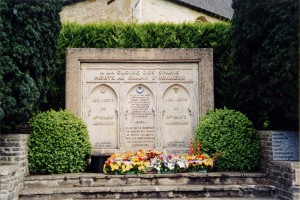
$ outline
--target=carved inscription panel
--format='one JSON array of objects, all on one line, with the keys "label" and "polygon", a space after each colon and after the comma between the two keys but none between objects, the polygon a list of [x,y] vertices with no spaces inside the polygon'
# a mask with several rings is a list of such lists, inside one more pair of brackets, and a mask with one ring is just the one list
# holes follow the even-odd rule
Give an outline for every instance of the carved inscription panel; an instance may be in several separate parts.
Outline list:
[{"label": "carved inscription panel", "polygon": [[199,90],[198,85],[199,63],[81,63],[82,96],[82,115],[87,124],[94,153],[105,149],[109,151],[137,149],[165,149],[173,151],[177,149],[184,150],[188,150],[189,146],[189,140],[193,135],[195,128],[199,121]]},{"label": "carved inscription panel", "polygon": [[126,107],[125,116],[126,121],[125,124],[125,130],[126,134],[125,143],[125,149],[153,149],[155,146],[155,113],[154,109],[155,103],[154,96],[150,89],[143,85],[136,85],[131,89],[126,96],[125,107]]},{"label": "carved inscription panel", "polygon": [[118,99],[116,94],[114,90],[110,87],[104,84],[100,84],[100,85],[94,88],[89,95],[87,99],[86,106],[86,120],[90,137],[90,141],[92,142],[93,148],[98,150],[110,148],[118,148]]},{"label": "carved inscription panel", "polygon": [[189,148],[189,140],[192,136],[192,123],[193,125],[192,116],[191,97],[188,91],[182,86],[177,84],[169,87],[165,92],[163,98],[163,118],[162,129],[164,141],[164,148]]}]

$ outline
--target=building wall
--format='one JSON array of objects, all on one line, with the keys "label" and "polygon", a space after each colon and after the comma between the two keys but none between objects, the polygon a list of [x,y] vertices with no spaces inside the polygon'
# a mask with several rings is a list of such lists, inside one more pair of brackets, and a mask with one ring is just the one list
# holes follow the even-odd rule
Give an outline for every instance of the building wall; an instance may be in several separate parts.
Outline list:
[{"label": "building wall", "polygon": [[128,22],[132,21],[131,16],[131,5],[132,0],[117,0],[109,5],[107,5],[107,0],[97,0],[93,1],[85,1],[77,3],[70,5],[64,6],[60,14],[61,20],[63,23],[70,22],[76,22],[81,24],[90,23],[99,23],[107,21],[115,21]]},{"label": "building wall", "polygon": [[[191,22],[195,22],[196,20],[199,16],[203,16],[206,18],[208,22],[216,22],[221,21],[217,19],[209,16],[203,13],[184,6],[182,5],[176,4],[169,1],[161,0],[143,0],[142,3],[142,22],[171,22],[176,23]],[[137,6],[136,11],[138,8]]]},{"label": "building wall", "polygon": [[[214,18],[203,13],[184,6],[173,3],[169,1],[163,0],[142,0],[142,15],[140,15],[140,5],[136,5],[138,0],[117,0],[107,6],[107,0],[94,0],[92,1],[85,1],[77,3],[70,5],[64,6],[60,14],[62,23],[69,22],[76,22],[81,24],[90,23],[99,23],[108,21],[135,22],[139,22],[143,23],[150,22],[171,22],[175,23],[190,22],[195,22],[197,18],[201,16],[205,18],[209,22],[216,22],[221,21],[216,18]],[[142,16],[141,18],[138,16]]]}]

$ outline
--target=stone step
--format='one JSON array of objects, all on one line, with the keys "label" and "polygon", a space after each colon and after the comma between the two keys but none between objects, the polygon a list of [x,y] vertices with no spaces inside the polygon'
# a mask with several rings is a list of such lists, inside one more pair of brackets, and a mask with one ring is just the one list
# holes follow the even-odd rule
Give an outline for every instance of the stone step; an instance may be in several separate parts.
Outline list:
[{"label": "stone step", "polygon": [[[209,198],[207,199],[211,200],[275,200],[278,198],[270,197],[235,197],[231,198],[221,197],[217,198],[213,197],[206,197],[202,198],[171,198],[171,200],[183,200],[181,199],[188,200],[201,200]],[[157,198],[138,198],[134,200],[157,200]],[[159,198],[159,200],[170,200],[170,198]],[[76,200],[72,198],[67,198],[69,199],[61,199],[64,200]],[[79,199],[82,200],[95,200],[93,199]],[[100,200],[104,200],[106,199],[102,199]]]},{"label": "stone step", "polygon": [[274,194],[274,186],[250,185],[158,185],[156,186],[125,186],[103,187],[59,187],[45,188],[42,187],[38,188],[30,188],[20,191],[19,196],[19,200],[32,200],[73,199],[123,199],[150,198],[154,199],[167,198],[194,198],[227,197],[247,197],[251,198],[272,197]]},{"label": "stone step", "polygon": [[[136,198],[133,200],[158,200],[156,199],[163,200],[183,200],[181,199],[188,200],[201,200],[205,199],[214,200],[277,200],[277,198],[273,197],[230,197],[232,198],[224,197],[205,197],[201,198]],[[82,199],[70,198],[63,198],[58,200],[94,200],[96,199],[95,198],[91,199],[85,199],[87,198]],[[95,200],[104,200],[108,200],[110,199],[98,198]],[[59,199],[55,199],[53,200],[57,200]]]},{"label": "stone step", "polygon": [[137,186],[144,185],[142,186],[163,185],[241,185],[245,184],[252,185],[268,185],[268,181],[265,173],[250,173],[228,172],[218,172],[216,173],[189,173],[167,174],[152,174],[130,175],[111,175],[95,173],[61,174],[63,175],[42,175],[25,177],[24,184],[24,188],[41,187],[57,187],[61,186],[66,187],[87,187],[120,186]]}]

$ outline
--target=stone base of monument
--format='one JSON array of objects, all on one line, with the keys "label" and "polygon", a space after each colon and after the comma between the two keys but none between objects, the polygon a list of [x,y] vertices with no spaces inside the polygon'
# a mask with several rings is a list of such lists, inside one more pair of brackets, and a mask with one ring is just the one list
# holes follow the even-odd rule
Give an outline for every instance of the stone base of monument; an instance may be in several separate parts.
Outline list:
[{"label": "stone base of monument", "polygon": [[112,175],[92,173],[53,175],[31,176],[25,178],[24,189],[19,194],[19,200],[50,199],[128,199],[176,199],[186,198],[190,199],[207,198],[218,199],[216,198],[249,199],[275,199],[275,195],[274,186],[268,185],[267,174],[259,173],[217,172],[219,173],[190,173],[168,174],[152,174],[130,175]]}]

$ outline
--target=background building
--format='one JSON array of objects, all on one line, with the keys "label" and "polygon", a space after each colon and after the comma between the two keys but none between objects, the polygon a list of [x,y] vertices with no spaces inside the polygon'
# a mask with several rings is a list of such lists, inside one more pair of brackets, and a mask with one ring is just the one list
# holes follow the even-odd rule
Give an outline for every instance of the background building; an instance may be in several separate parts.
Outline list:
[{"label": "background building", "polygon": [[201,22],[210,22],[229,21],[233,14],[233,10],[231,7],[232,0],[114,0],[65,0],[62,12],[60,13],[62,22],[75,22],[83,24],[86,23],[96,23],[108,21],[135,22],[143,23],[150,22],[171,22],[176,23],[200,21]]}]

